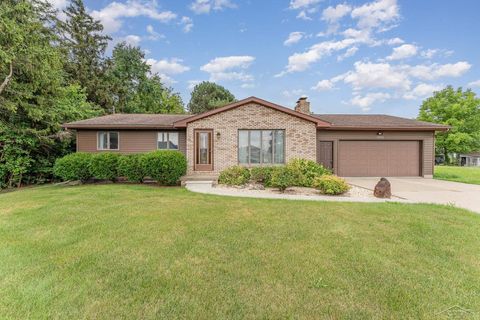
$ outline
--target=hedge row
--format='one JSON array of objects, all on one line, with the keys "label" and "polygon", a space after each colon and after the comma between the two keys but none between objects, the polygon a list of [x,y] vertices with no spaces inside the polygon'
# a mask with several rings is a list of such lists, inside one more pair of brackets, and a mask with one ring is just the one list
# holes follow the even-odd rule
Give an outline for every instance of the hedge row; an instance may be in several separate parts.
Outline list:
[{"label": "hedge row", "polygon": [[221,172],[219,178],[219,183],[229,185],[244,185],[250,181],[263,184],[264,186],[277,188],[282,191],[289,187],[296,186],[317,188],[321,193],[334,195],[335,194],[341,194],[348,191],[349,187],[345,180],[332,175],[331,171],[325,168],[321,165],[313,161],[304,159],[293,159],[284,166],[278,166],[254,167],[250,169],[240,166],[234,166],[226,169]]},{"label": "hedge row", "polygon": [[54,174],[58,177],[65,181],[72,180],[79,180],[85,182],[92,178],[115,181],[120,177],[125,177],[128,181],[137,182],[142,182],[146,177],[150,177],[163,185],[175,185],[186,172],[187,166],[187,162],[185,157],[181,152],[165,150],[160,150],[152,152],[141,154],[122,155],[115,153],[100,153],[96,154],[79,152],[70,154],[57,160],[54,166]]},{"label": "hedge row", "polygon": [[[282,180],[282,184],[289,184],[289,186],[314,187],[314,181],[315,179],[324,175],[330,175],[331,171],[322,166],[322,165],[310,160],[296,158],[291,160],[284,166],[266,166],[254,167],[250,169],[240,166],[234,166],[226,169],[220,173],[219,180],[220,183],[228,185],[244,185],[250,181],[264,184],[266,186],[276,187],[272,183],[276,183],[280,180]],[[272,177],[275,177],[274,181],[272,182]]]}]

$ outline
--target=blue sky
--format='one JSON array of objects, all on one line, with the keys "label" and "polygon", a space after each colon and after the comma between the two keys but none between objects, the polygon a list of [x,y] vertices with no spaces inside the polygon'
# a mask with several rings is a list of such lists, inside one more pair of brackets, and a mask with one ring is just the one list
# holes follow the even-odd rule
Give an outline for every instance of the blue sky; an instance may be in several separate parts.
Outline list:
[{"label": "blue sky", "polygon": [[[300,95],[308,96],[315,113],[386,113],[414,118],[423,99],[447,85],[469,87],[480,92],[479,46],[478,37],[480,30],[476,15],[480,10],[480,1],[470,0],[461,1],[375,0],[368,1],[352,0],[341,1],[325,0],[249,1],[232,0],[146,1],[139,0],[97,1],[87,0],[86,5],[91,14],[104,23],[105,30],[116,42],[124,40],[145,50],[147,62],[166,82],[182,95],[184,102],[188,102],[192,86],[202,80],[214,81],[228,88],[239,99],[252,95],[291,107]],[[64,7],[69,0],[49,0],[58,8]]]}]

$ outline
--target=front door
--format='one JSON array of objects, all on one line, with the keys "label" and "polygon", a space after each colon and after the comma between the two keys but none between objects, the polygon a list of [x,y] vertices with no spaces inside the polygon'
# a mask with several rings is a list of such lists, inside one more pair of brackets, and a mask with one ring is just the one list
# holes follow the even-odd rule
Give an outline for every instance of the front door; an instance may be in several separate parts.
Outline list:
[{"label": "front door", "polygon": [[207,130],[199,129],[194,131],[195,151],[195,164],[194,169],[197,171],[213,171],[213,130]]}]

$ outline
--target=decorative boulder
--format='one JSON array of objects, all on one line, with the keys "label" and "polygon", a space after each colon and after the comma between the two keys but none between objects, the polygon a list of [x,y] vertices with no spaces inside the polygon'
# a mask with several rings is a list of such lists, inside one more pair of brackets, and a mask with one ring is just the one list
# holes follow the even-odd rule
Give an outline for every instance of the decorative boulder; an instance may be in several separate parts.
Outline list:
[{"label": "decorative boulder", "polygon": [[389,181],[386,178],[382,177],[375,187],[374,190],[374,196],[378,198],[391,198],[391,185]]}]

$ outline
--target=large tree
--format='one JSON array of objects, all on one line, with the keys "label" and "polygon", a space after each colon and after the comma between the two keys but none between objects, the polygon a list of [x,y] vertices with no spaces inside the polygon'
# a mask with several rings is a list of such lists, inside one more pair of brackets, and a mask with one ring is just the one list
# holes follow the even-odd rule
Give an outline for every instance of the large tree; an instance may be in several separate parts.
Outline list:
[{"label": "large tree", "polygon": [[144,54],[139,47],[134,47],[123,42],[116,45],[108,64],[107,81],[110,86],[109,90],[113,97],[111,109],[116,112],[129,113],[184,113],[183,103],[179,95],[172,92],[172,89],[164,86],[159,76],[155,74],[151,74],[151,68],[145,61]]},{"label": "large tree", "polygon": [[103,25],[88,14],[84,5],[83,0],[72,0],[69,5],[64,11],[66,17],[66,21],[58,21],[58,25],[60,33],[60,44],[65,53],[66,57],[65,69],[69,78],[69,82],[76,82],[85,89],[89,100],[104,107],[109,98],[104,77],[105,53],[110,37],[103,34]]},{"label": "large tree", "polygon": [[79,87],[65,85],[63,74],[62,56],[59,50],[51,44],[56,41],[55,31],[52,27],[51,8],[42,1],[22,0],[2,1],[0,8],[0,75],[2,86],[0,94],[0,187],[19,185],[23,182],[41,181],[51,177],[51,167],[55,157],[67,152],[70,145],[70,139],[63,139],[58,133],[63,122],[81,119],[98,113],[86,100],[85,95]]},{"label": "large tree", "polygon": [[191,98],[189,103],[187,107],[189,112],[194,114],[203,112],[208,111],[232,102],[236,101],[234,95],[224,87],[214,83],[205,81],[195,86],[191,94]]},{"label": "large tree", "polygon": [[425,100],[420,108],[418,119],[420,120],[444,124],[451,126],[449,131],[437,133],[436,138],[436,151],[440,154],[444,154],[448,161],[448,153],[466,153],[478,150],[480,149],[480,99],[469,89],[463,92],[462,88],[454,89],[451,85],[440,91],[435,92],[433,96]]}]

